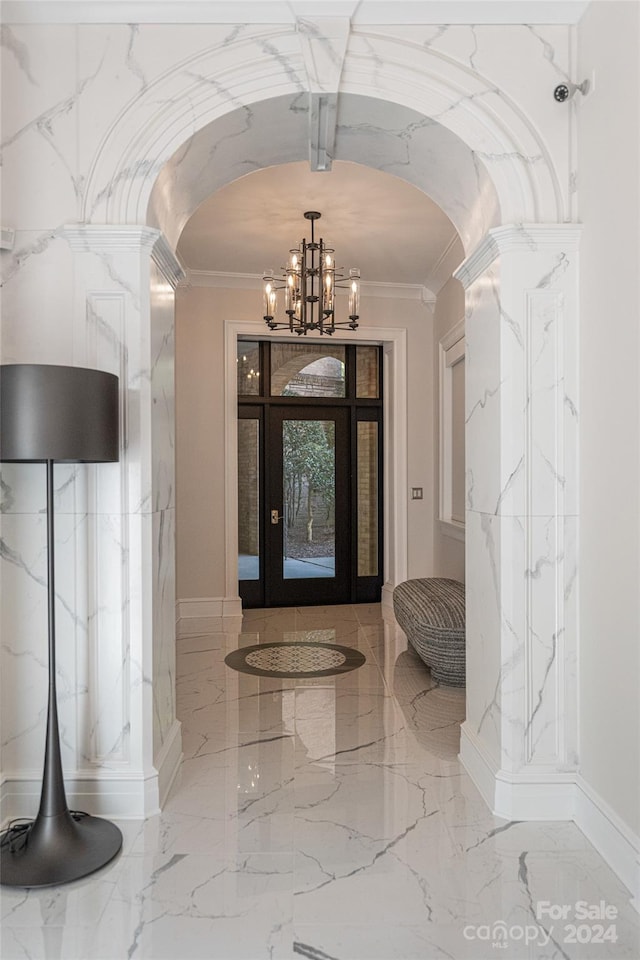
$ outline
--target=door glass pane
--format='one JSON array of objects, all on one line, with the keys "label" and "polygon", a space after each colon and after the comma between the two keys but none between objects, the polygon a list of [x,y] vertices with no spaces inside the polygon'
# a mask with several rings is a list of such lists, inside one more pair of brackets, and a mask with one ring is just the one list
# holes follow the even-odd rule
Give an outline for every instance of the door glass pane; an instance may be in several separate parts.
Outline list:
[{"label": "door glass pane", "polygon": [[335,577],[335,422],[328,420],[292,420],[283,420],[283,518],[281,522],[283,539],[283,579]]},{"label": "door glass pane", "polygon": [[357,511],[358,533],[358,576],[377,576],[378,572],[378,424],[374,422],[357,422]]},{"label": "door glass pane", "polygon": [[237,340],[237,389],[238,395],[260,395],[260,364],[259,343],[247,341]]},{"label": "door glass pane", "polygon": [[238,424],[238,532],[239,552],[238,563],[240,580],[256,580],[260,578],[259,495],[259,419],[239,419]]},{"label": "door glass pane", "polygon": [[271,347],[271,396],[324,397],[345,397],[345,346],[327,347],[316,344],[303,344],[273,343]]},{"label": "door glass pane", "polygon": [[356,351],[356,397],[376,399],[379,397],[379,381],[378,368],[379,348],[375,346],[357,346]]}]

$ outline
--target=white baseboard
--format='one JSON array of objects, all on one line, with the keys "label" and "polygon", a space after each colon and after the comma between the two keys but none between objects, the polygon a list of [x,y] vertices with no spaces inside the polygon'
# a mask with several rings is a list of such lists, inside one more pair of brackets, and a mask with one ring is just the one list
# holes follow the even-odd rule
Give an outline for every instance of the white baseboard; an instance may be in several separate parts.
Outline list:
[{"label": "white baseboard", "polygon": [[546,770],[528,770],[514,775],[501,769],[466,721],[461,727],[461,741],[460,760],[491,810],[495,815],[508,820],[574,820],[575,773],[571,771],[564,773]]},{"label": "white baseboard", "polygon": [[495,780],[498,770],[498,766],[488,752],[466,720],[461,726],[461,734],[459,759],[490,810],[494,813],[495,799]]},{"label": "white baseboard", "polygon": [[508,820],[538,821],[543,820],[561,821],[574,819],[575,799],[575,774],[571,772],[565,773],[541,772],[510,775],[501,770],[496,777],[494,811],[496,815]]},{"label": "white baseboard", "polygon": [[581,776],[577,774],[575,786],[576,798],[575,821],[580,829],[631,892],[633,896],[631,903],[640,913],[640,839],[621,819],[609,805]]},{"label": "white baseboard", "polygon": [[160,809],[164,806],[166,799],[179,771],[183,755],[182,751],[181,722],[175,719],[158,754],[155,764],[158,776],[158,800]]},{"label": "white baseboard", "polygon": [[[65,776],[65,791],[69,808],[112,819],[144,819],[159,813],[179,769],[182,756],[181,723],[175,720],[158,755],[156,767],[147,772],[105,767],[89,771],[81,771],[75,776]],[[39,808],[43,772],[26,771],[19,774],[6,773],[0,788],[0,822],[4,827],[11,819],[35,817]]]},{"label": "white baseboard", "polygon": [[232,622],[242,618],[242,603],[239,597],[219,598],[187,598],[176,601],[176,635],[178,639],[185,637],[223,631]]},{"label": "white baseboard", "polygon": [[[69,808],[112,819],[143,819],[158,812],[159,807],[158,790],[158,777],[155,770],[146,775],[141,772],[119,772],[110,770],[108,778],[87,776],[65,777],[65,790]],[[25,817],[32,818],[36,816],[40,803],[42,771],[37,774],[6,775],[0,789],[0,822],[4,826],[12,819]]]},{"label": "white baseboard", "polygon": [[640,912],[640,839],[578,773],[528,772],[518,775],[508,774],[501,770],[466,721],[461,728],[460,761],[494,815],[509,820],[573,820],[632,894],[631,904]]},{"label": "white baseboard", "polygon": [[390,611],[393,616],[393,595],[394,585],[388,582],[385,582],[382,587],[381,594],[381,603],[383,615]]}]

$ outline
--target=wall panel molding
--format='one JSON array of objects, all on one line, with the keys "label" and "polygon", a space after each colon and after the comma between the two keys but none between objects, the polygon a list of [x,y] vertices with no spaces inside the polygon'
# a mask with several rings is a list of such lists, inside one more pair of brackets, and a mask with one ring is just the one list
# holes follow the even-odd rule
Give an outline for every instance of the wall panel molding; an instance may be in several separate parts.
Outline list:
[{"label": "wall panel molding", "polygon": [[87,556],[90,560],[88,592],[88,679],[89,735],[88,754],[92,762],[100,764],[105,761],[126,763],[130,761],[129,670],[129,624],[126,600],[130,575],[129,566],[128,529],[125,513],[128,500],[127,435],[128,383],[128,356],[125,344],[126,297],[122,291],[88,291],[86,297],[86,363],[115,374],[119,377],[120,431],[120,456],[119,483],[116,491],[103,475],[104,467],[89,466],[88,499],[89,528]]},{"label": "wall panel molding", "polygon": [[439,526],[442,534],[464,542],[465,536],[465,523],[453,517],[453,425],[454,420],[453,397],[453,367],[459,363],[464,364],[465,350],[465,323],[464,318],[448,331],[438,344],[439,396]]}]

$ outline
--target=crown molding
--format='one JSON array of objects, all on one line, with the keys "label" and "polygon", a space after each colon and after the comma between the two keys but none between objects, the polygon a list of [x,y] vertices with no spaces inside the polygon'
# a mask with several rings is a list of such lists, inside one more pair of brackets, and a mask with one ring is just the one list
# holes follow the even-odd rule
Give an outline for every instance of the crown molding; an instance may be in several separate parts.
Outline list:
[{"label": "crown molding", "polygon": [[[187,269],[186,273],[188,285],[195,287],[208,287],[232,289],[262,290],[263,279],[261,275],[245,273],[230,273],[192,269]],[[400,299],[419,300],[425,304],[433,304],[436,300],[435,294],[423,285],[369,281],[363,280],[360,284],[361,297],[368,297],[384,299]],[[337,295],[341,295],[341,291],[336,288]]]},{"label": "crown molding", "polygon": [[177,23],[212,24],[281,24],[294,25],[299,18],[326,17],[349,17],[354,26],[388,25],[479,24],[576,24],[588,6],[588,0],[360,0],[259,0],[162,0],[3,0],[0,4],[0,18],[4,24],[46,23],[51,24]]},{"label": "crown molding", "polygon": [[467,290],[491,265],[501,255],[507,253],[529,253],[542,252],[551,248],[561,248],[566,251],[578,249],[582,225],[572,223],[566,224],[512,224],[491,229],[476,248],[453,273],[454,277],[460,281]]},{"label": "crown molding", "polygon": [[[447,243],[435,264],[431,267],[430,272],[432,276],[437,276],[439,272],[445,265],[447,260],[451,255],[453,250],[460,239],[458,232],[454,229],[450,239]],[[447,270],[444,272],[452,272]]]},{"label": "crown molding", "polygon": [[220,287],[230,289],[262,290],[263,279],[261,275],[245,273],[228,273],[217,271],[202,270],[187,268],[187,276],[190,287]]},{"label": "crown molding", "polygon": [[436,295],[428,288],[421,284],[408,284],[360,280],[360,286],[361,296],[385,299],[398,299],[417,300],[426,305],[436,303]]}]

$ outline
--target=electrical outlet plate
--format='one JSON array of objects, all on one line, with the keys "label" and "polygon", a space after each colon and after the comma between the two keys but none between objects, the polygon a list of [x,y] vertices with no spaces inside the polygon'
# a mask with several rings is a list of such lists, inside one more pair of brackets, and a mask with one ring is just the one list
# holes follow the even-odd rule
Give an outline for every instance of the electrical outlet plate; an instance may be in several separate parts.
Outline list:
[{"label": "electrical outlet plate", "polygon": [[0,230],[0,249],[9,250],[13,249],[15,238],[15,229],[7,228],[2,227]]}]

